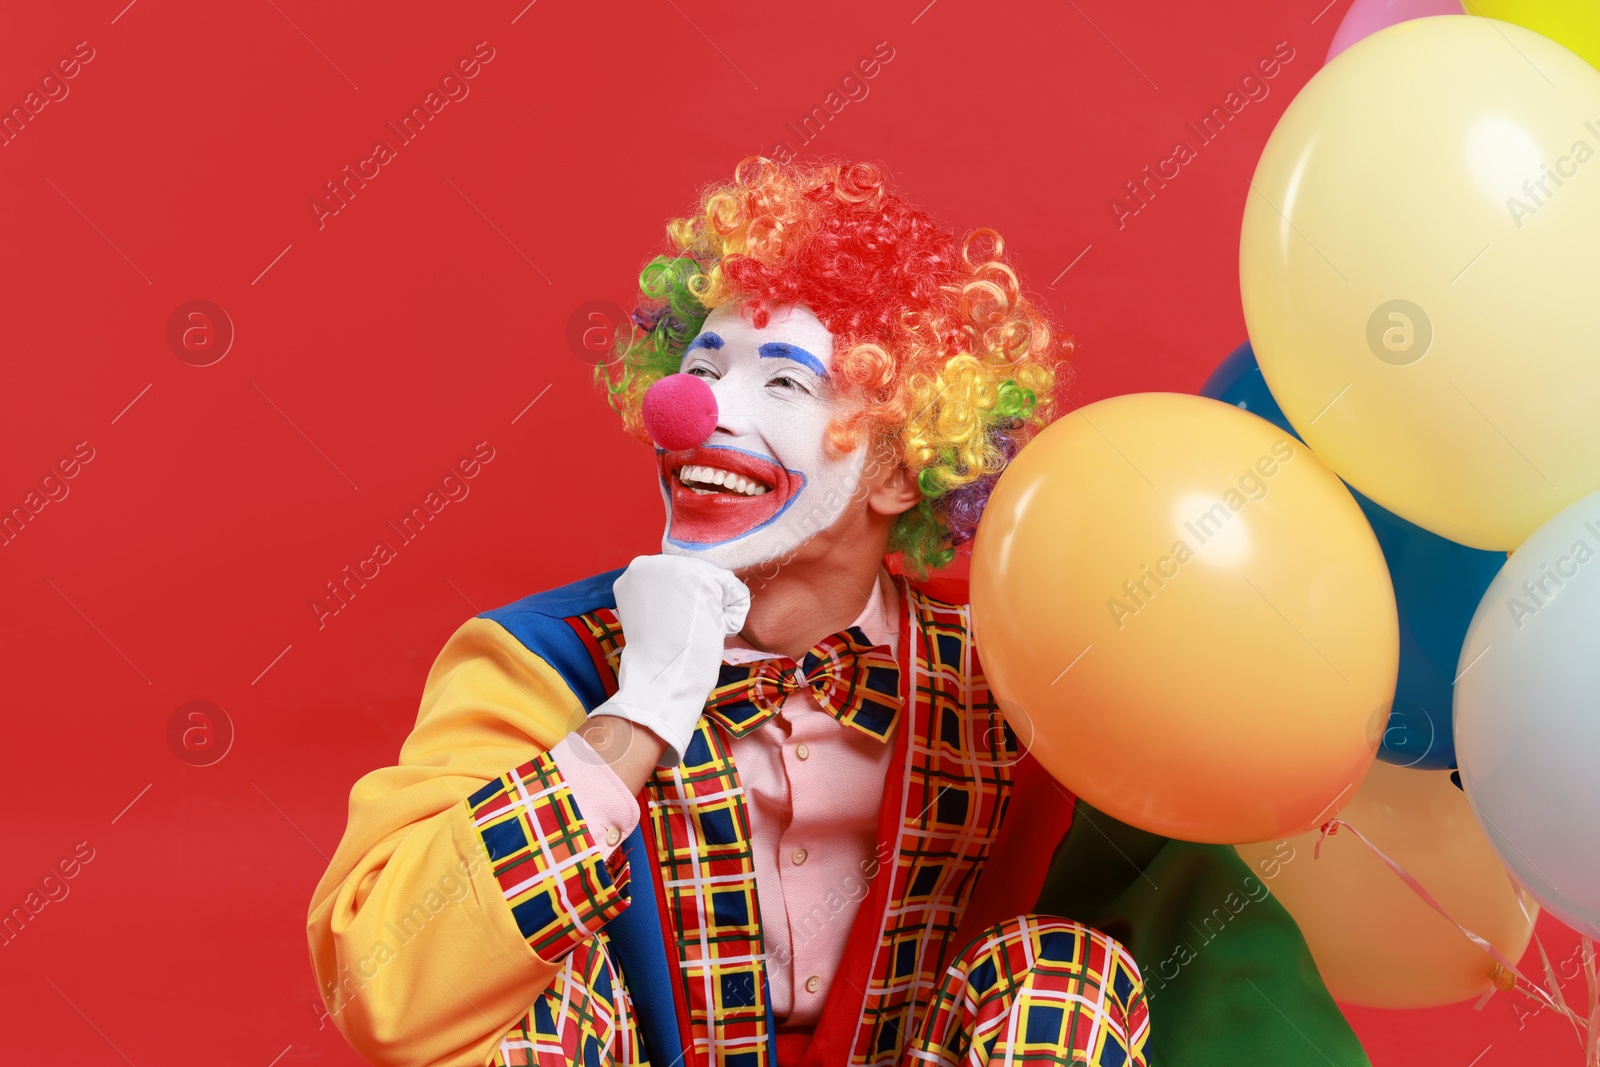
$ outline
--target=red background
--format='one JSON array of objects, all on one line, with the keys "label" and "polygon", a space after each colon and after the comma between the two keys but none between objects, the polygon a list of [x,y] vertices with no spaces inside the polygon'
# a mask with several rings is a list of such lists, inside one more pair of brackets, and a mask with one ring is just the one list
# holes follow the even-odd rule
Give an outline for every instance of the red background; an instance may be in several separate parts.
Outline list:
[{"label": "red background", "polygon": [[[660,510],[648,454],[620,433],[566,339],[569,316],[586,300],[628,301],[636,271],[703,183],[727,177],[738,159],[784,141],[801,155],[873,160],[952,228],[998,227],[1029,283],[1078,339],[1075,404],[1134,390],[1191,390],[1244,335],[1236,272],[1237,235],[1249,174],[1278,113],[1318,67],[1347,0],[1234,0],[1226,5],[827,0],[785,7],[706,0],[461,4],[105,2],[18,7],[0,41],[0,107],[9,112],[81,40],[95,56],[0,154],[0,190],[8,210],[0,295],[6,347],[0,506],[14,507],[81,441],[95,456],[0,554],[7,716],[0,910],[10,911],[81,841],[95,856],[0,954],[0,1059],[7,1063],[356,1063],[318,1011],[302,928],[310,893],[341,833],[351,782],[397,754],[430,662],[451,630],[476,611],[619,564],[657,544]],[[1510,995],[1483,1010],[1351,1011],[1376,1065],[1578,1062],[1575,1040],[1549,1012],[1521,1027]],[[1179,139],[1281,40],[1296,51],[1270,88],[1121,229],[1107,201]],[[482,440],[495,456],[419,538],[321,627],[308,604]],[[308,204],[450,70],[484,40],[495,55],[414,142],[321,226]],[[226,358],[203,368],[179,360],[166,342],[168,316],[194,298],[220,304],[237,332]],[[167,720],[191,699],[220,704],[237,733],[225,759],[193,768],[168,748]],[[882,41],[894,56],[808,145],[785,127],[818,105]],[[1556,955],[1574,940],[1546,922]]]}]

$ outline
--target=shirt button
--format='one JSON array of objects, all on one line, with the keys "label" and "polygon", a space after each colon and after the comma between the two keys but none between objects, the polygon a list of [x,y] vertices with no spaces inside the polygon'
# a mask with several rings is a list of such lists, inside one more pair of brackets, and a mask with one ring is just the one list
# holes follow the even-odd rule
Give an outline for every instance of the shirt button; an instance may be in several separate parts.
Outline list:
[{"label": "shirt button", "polygon": [[797,866],[802,864],[806,861],[808,854],[805,848],[801,847],[793,850],[791,857],[792,863]]},{"label": "shirt button", "polygon": [[616,846],[620,840],[620,831],[617,827],[612,827],[607,830],[605,837],[606,844],[610,846]]},{"label": "shirt button", "polygon": [[808,759],[810,754],[809,746],[806,743],[802,742],[796,746],[795,753],[797,759],[803,761]]},{"label": "shirt button", "polygon": [[805,982],[805,988],[808,993],[816,993],[820,987],[820,976],[812,975]]}]

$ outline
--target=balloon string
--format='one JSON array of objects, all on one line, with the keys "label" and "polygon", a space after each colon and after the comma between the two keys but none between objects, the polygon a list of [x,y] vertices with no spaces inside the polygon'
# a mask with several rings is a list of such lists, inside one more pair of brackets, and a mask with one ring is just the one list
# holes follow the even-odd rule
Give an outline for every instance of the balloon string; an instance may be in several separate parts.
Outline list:
[{"label": "balloon string", "polygon": [[[1425,903],[1454,926],[1488,955],[1497,966],[1490,979],[1497,980],[1499,971],[1512,976],[1513,982],[1520,980],[1531,993],[1554,1011],[1572,1021],[1575,1025],[1589,1029],[1588,1022],[1566,1005],[1559,992],[1559,985],[1554,997],[1543,988],[1529,979],[1495,946],[1451,917],[1420,882],[1352,825],[1337,818],[1328,821],[1321,826],[1322,833],[1314,848],[1314,859],[1320,858],[1320,850],[1324,840],[1342,828],[1350,831],[1380,859]],[[1591,1029],[1589,1035],[1588,1060],[1593,1058],[1592,1050],[1595,1045],[1595,1032]],[[1591,1000],[1594,1000],[1594,987],[1591,982]]]},{"label": "balloon string", "polygon": [[[1538,952],[1546,978],[1548,989],[1564,1011],[1568,1007],[1554,968],[1539,936],[1535,932],[1533,942]],[[1567,1010],[1568,1021],[1572,1024],[1575,1035],[1580,1043],[1584,1043],[1587,1051],[1584,1035],[1580,1027],[1580,1019]]]},{"label": "balloon string", "polygon": [[1589,1015],[1588,1038],[1586,1049],[1586,1057],[1589,1067],[1600,1067],[1600,978],[1597,974],[1595,943],[1586,936],[1581,939],[1582,958],[1589,991]]}]

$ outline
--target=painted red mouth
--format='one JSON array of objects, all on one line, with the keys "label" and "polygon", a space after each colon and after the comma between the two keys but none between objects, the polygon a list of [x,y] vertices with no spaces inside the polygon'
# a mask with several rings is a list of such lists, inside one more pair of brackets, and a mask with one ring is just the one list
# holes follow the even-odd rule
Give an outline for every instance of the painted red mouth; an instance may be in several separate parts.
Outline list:
[{"label": "painted red mouth", "polygon": [[740,538],[774,521],[789,505],[805,482],[802,473],[788,470],[762,455],[728,447],[699,446],[686,450],[657,452],[660,475],[670,501],[669,541],[685,547],[703,547]]}]

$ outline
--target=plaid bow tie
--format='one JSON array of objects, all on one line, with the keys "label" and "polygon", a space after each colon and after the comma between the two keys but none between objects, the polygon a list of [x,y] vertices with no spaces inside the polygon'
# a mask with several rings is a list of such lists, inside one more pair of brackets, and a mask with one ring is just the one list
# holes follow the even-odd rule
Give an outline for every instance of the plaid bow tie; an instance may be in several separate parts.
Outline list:
[{"label": "plaid bow tie", "polygon": [[899,666],[885,646],[874,646],[859,627],[851,627],[816,644],[799,662],[787,657],[768,658],[744,664],[722,664],[717,687],[711,692],[705,710],[736,738],[752,732],[775,716],[788,695],[805,685],[811,688],[819,705],[841,722],[881,741],[888,738],[900,712]]}]

